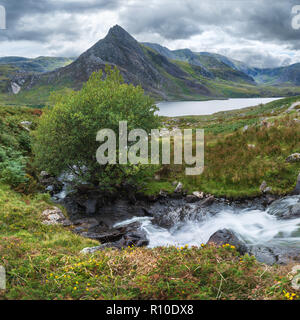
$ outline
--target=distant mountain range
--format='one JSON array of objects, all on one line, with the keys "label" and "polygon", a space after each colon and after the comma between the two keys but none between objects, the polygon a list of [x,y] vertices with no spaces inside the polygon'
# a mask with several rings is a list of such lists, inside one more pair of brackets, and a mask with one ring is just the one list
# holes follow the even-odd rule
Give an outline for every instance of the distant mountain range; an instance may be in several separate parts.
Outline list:
[{"label": "distant mountain range", "polygon": [[58,68],[64,67],[74,61],[74,58],[52,57],[41,57],[36,58],[32,59],[21,57],[6,57],[0,58],[0,65],[10,65],[16,68],[21,71],[26,72],[36,72],[40,73],[45,72],[52,71]]},{"label": "distant mountain range", "polygon": [[59,68],[63,67],[69,64],[75,60],[73,58],[53,57],[40,57],[32,59],[21,57],[13,57],[4,57],[0,58],[0,91],[8,91],[11,87],[11,80],[17,75],[23,74],[42,73],[52,71]]},{"label": "distant mountain range", "polygon": [[[106,37],[98,42],[76,59],[56,58],[47,58],[43,57],[32,59],[14,57],[0,58],[0,81],[9,78],[7,86],[0,86],[0,90],[9,90],[15,93],[26,95],[27,91],[40,90],[44,92],[66,87],[79,89],[94,71],[103,70],[107,64],[118,67],[126,82],[142,86],[146,92],[161,100],[221,98],[230,97],[279,96],[300,94],[300,63],[289,66],[270,69],[253,68],[242,62],[217,54],[205,52],[193,52],[188,49],[172,50],[154,43],[140,43],[121,27],[117,25],[110,29]],[[1,67],[5,69],[5,75],[1,73]]]}]

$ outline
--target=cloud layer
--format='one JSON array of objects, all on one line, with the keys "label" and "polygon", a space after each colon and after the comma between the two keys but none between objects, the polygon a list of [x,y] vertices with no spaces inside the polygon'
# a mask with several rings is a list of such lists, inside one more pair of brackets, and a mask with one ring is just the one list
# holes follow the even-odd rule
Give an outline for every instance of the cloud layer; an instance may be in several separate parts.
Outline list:
[{"label": "cloud layer", "polygon": [[292,7],[297,4],[297,0],[185,0],[38,0],[0,0],[0,4],[5,6],[7,13],[7,30],[0,30],[0,56],[14,55],[34,57],[39,55],[76,56],[87,49],[106,34],[109,28],[115,24],[120,24],[140,41],[157,42],[172,49],[189,48],[195,51],[209,51],[224,54],[258,67],[271,67],[300,62],[300,30],[294,30],[291,25],[292,15]]}]

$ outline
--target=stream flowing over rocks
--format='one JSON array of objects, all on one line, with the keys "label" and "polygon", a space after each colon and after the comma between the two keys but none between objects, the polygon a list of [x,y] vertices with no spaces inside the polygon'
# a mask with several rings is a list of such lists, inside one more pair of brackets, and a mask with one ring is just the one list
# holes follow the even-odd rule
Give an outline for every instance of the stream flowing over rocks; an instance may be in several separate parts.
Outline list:
[{"label": "stream flowing over rocks", "polygon": [[91,188],[86,185],[81,186],[76,191],[68,192],[65,183],[62,191],[54,196],[57,202],[65,206],[69,215],[66,226],[71,226],[73,232],[85,237],[99,241],[99,246],[85,249],[81,253],[90,253],[110,247],[119,249],[130,246],[147,246],[151,248],[159,246],[186,246],[199,246],[206,243],[213,243],[220,245],[228,243],[235,246],[241,254],[247,253],[256,257],[258,261],[268,264],[286,264],[292,261],[300,261],[300,195],[298,194],[278,199],[268,195],[256,199],[232,202],[208,196],[203,198],[194,196],[191,202],[191,196],[169,197],[164,194],[157,198],[148,198],[131,195],[129,189],[124,198],[118,194],[111,194]]}]

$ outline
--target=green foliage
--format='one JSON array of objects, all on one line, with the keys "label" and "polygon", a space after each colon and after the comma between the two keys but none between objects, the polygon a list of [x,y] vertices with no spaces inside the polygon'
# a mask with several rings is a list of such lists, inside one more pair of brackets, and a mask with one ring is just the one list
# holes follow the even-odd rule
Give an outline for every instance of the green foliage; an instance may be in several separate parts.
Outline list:
[{"label": "green foliage", "polygon": [[[47,110],[44,114],[35,133],[34,153],[39,167],[57,175],[64,171],[71,170],[75,165],[79,170],[79,176],[84,170],[84,179],[94,182],[100,179],[104,181],[108,176],[105,172],[105,166],[100,166],[96,160],[96,151],[100,144],[96,140],[97,131],[106,128],[112,129],[118,137],[119,127],[119,122],[126,120],[128,124],[128,131],[137,128],[143,129],[149,132],[153,128],[157,128],[159,124],[159,118],[154,114],[157,109],[152,98],[144,95],[143,88],[125,84],[118,70],[107,67],[104,81],[102,71],[93,74],[80,91],[71,91],[67,93],[53,95],[52,99],[55,105]],[[125,171],[124,177],[128,177],[128,169],[133,175],[137,169],[123,166],[113,170],[117,173],[111,177],[111,181],[118,178],[121,173]]]},{"label": "green foliage", "polygon": [[30,121],[32,124],[32,128],[34,128],[34,123],[37,117],[36,110],[25,108],[4,107],[0,107],[0,182],[5,183],[16,189],[21,184],[27,184],[30,179],[26,172],[27,162],[31,152],[31,148],[30,133],[21,124],[22,121]]},{"label": "green foliage", "polygon": [[26,177],[26,159],[19,151],[14,151],[10,148],[4,148],[0,146],[0,182],[8,184],[16,188],[19,184],[27,182],[28,180]]}]

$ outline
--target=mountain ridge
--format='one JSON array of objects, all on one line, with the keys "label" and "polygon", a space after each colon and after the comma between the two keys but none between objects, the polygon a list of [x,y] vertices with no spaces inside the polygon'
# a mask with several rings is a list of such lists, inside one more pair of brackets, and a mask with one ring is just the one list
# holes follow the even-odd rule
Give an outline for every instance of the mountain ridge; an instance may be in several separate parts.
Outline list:
[{"label": "mountain ridge", "polygon": [[[15,75],[11,80],[11,84],[20,88],[17,92],[34,90],[40,87],[60,88],[67,87],[75,89],[80,89],[83,83],[87,81],[92,72],[105,69],[105,65],[117,66],[124,78],[125,82],[143,86],[146,92],[159,100],[175,100],[220,98],[233,97],[276,96],[287,94],[299,93],[298,88],[291,90],[287,88],[279,89],[274,88],[283,85],[287,87],[300,85],[300,80],[292,64],[289,70],[285,67],[270,69],[261,69],[249,67],[243,63],[218,54],[202,52],[193,52],[189,49],[174,50],[155,44],[139,42],[120,26],[116,25],[110,29],[106,37],[100,40],[71,63],[55,70],[41,74],[30,74],[24,73]],[[260,87],[260,84],[266,85],[270,84],[274,86]]]}]

